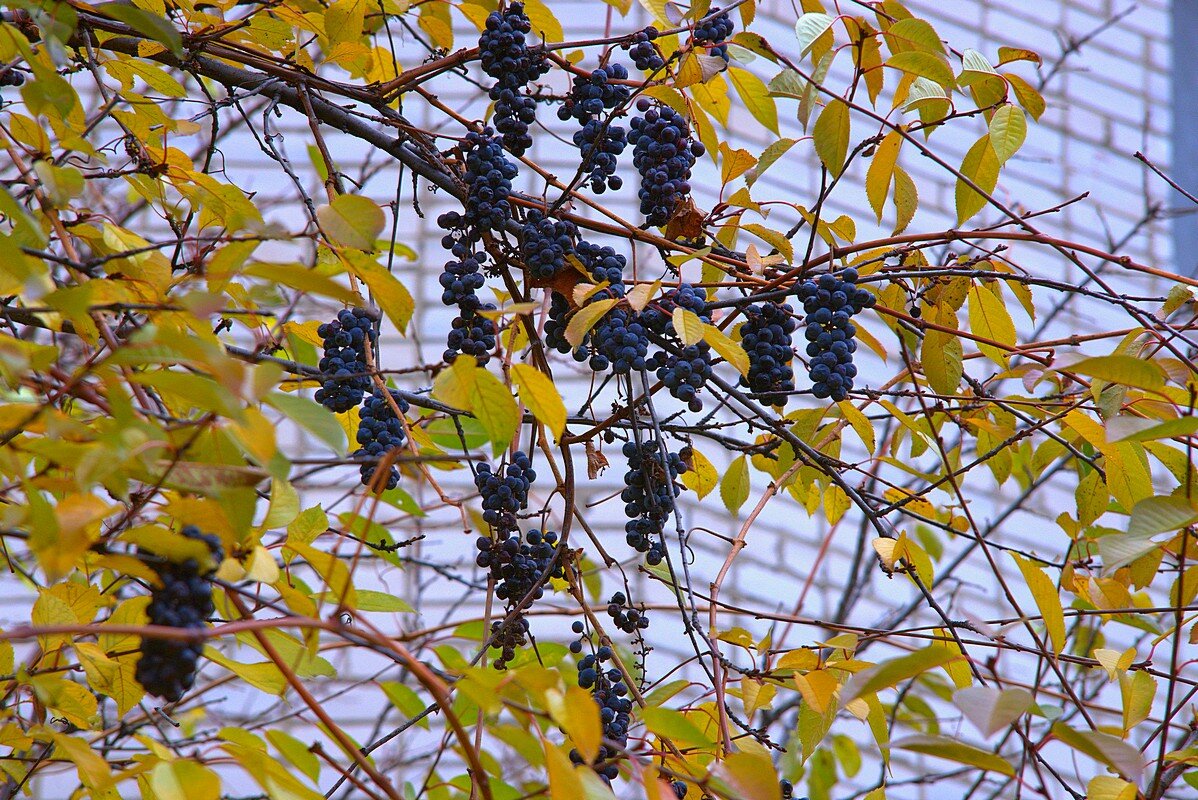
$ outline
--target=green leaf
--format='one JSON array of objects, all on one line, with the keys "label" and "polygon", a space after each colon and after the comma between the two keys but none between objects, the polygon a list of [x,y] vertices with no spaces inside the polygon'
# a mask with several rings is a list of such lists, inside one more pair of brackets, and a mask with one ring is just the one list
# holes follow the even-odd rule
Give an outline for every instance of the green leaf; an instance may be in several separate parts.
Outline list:
[{"label": "green leaf", "polygon": [[957,179],[956,192],[957,225],[962,224],[983,209],[988,201],[986,195],[992,194],[996,186],[1001,164],[992,144],[989,132],[979,139],[966,154],[960,169],[961,176],[970,181],[986,194],[981,194],[961,179]]},{"label": "green leaf", "polygon": [[363,196],[346,194],[337,196],[331,203],[320,206],[317,210],[317,218],[322,230],[332,242],[347,247],[365,251],[375,249],[376,242],[384,227],[386,222],[384,213],[377,203]]},{"label": "green leaf", "polygon": [[550,378],[536,368],[526,364],[512,364],[512,380],[516,385],[521,400],[532,412],[536,418],[545,424],[556,438],[560,438],[567,420],[567,412],[559,392]]},{"label": "green leaf", "polygon": [[893,747],[932,756],[1013,777],[1015,771],[1010,762],[996,754],[965,743],[957,739],[943,736],[914,735],[892,742]]},{"label": "green leaf", "polygon": [[266,403],[282,413],[291,420],[326,444],[339,456],[344,456],[347,451],[347,443],[345,431],[333,414],[321,405],[305,397],[283,392],[272,392],[263,399]]},{"label": "green leaf", "polygon": [[265,736],[269,742],[294,766],[314,782],[318,781],[320,772],[320,764],[319,760],[309,747],[293,736],[281,730],[275,729],[266,730]]},{"label": "green leaf", "polygon": [[748,463],[745,455],[740,455],[733,461],[720,483],[720,495],[725,505],[729,511],[735,514],[748,497],[750,486]]},{"label": "green leaf", "polygon": [[642,718],[649,731],[661,737],[666,738],[681,746],[710,747],[714,743],[682,713],[661,707],[646,707],[641,713]]},{"label": "green leaf", "polygon": [[108,3],[98,7],[101,12],[110,17],[125,23],[138,32],[166,46],[175,57],[183,58],[182,35],[169,20],[138,7],[118,3]]},{"label": "green leaf", "polygon": [[813,130],[814,145],[819,158],[833,176],[839,176],[844,166],[849,144],[851,123],[848,104],[837,98],[828,103],[818,117]]},{"label": "green leaf", "polygon": [[475,381],[471,393],[471,408],[485,429],[492,444],[493,454],[497,456],[510,446],[519,426],[520,418],[518,406],[509,389],[492,374],[484,369],[479,369],[475,375]]},{"label": "green leaf", "polygon": [[991,119],[989,131],[991,143],[999,160],[1000,164],[1005,164],[1008,159],[1018,151],[1026,139],[1027,129],[1026,119],[1023,111],[1017,106],[1006,104],[997,109]]}]

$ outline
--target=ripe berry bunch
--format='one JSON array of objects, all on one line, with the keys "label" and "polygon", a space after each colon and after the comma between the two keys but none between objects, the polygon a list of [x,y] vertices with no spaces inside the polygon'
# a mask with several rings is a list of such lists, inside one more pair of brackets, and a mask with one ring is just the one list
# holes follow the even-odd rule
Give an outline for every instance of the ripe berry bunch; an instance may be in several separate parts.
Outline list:
[{"label": "ripe berry bunch", "polygon": [[[402,421],[397,416],[386,395],[376,387],[361,409],[356,439],[361,448],[352,453],[353,457],[369,457],[377,460],[389,451],[404,446],[406,442],[406,435]],[[376,461],[360,464],[360,480],[363,485],[371,486],[379,465]],[[398,485],[399,477],[398,468],[391,466],[386,481],[378,488],[393,489]],[[395,390],[389,390],[391,398],[400,411],[406,414],[409,404]]]},{"label": "ripe berry bunch", "polygon": [[624,297],[623,272],[627,263],[625,257],[617,253],[611,247],[597,245],[581,240],[577,247],[577,255],[596,283],[606,282],[611,285],[606,296]]},{"label": "ripe berry bunch", "polygon": [[618,156],[623,153],[627,146],[626,130],[621,126],[597,118],[587,120],[581,129],[573,134],[573,142],[580,149],[582,167],[587,173],[587,180],[593,193],[602,194],[608,189],[616,191],[623,187],[623,179],[615,174],[618,166]]},{"label": "ripe berry bunch", "polygon": [[656,370],[656,375],[663,383],[673,397],[688,404],[688,408],[693,412],[702,411],[703,405],[698,393],[705,385],[712,373],[710,346],[704,342],[682,347],[676,352],[657,351],[652,362]]},{"label": "ripe berry bunch", "polygon": [[569,304],[565,297],[554,291],[551,296],[551,300],[544,331],[546,346],[564,354],[573,353],[575,360],[581,362],[587,361],[589,354],[585,347],[574,348],[567,340],[565,334],[568,324],[567,320],[570,310]]},{"label": "ripe berry bunch", "polygon": [[710,10],[709,17],[696,25],[693,36],[696,44],[709,46],[709,54],[720,56],[727,60],[727,46],[723,43],[733,34],[734,24],[726,11],[721,13],[718,7]]},{"label": "ripe berry bunch", "polygon": [[604,68],[595,69],[589,76],[579,75],[574,78],[571,92],[558,112],[558,117],[564,121],[573,118],[582,123],[582,128],[573,134],[573,142],[581,151],[583,169],[587,171],[592,190],[598,194],[609,188],[616,190],[622,187],[622,179],[616,175],[617,157],[627,148],[626,130],[603,117],[605,111],[616,109],[628,102],[631,93],[629,88],[611,80],[625,80],[629,77],[626,68],[620,64],[612,64]]},{"label": "ripe berry bunch", "polygon": [[[447,337],[447,347],[443,354],[443,359],[450,364],[459,353],[474,356],[479,366],[484,366],[490,358],[490,354],[496,345],[497,330],[494,321],[476,312],[463,310],[462,314],[454,318],[451,324],[451,329]],[[480,306],[478,311],[495,311],[494,304],[487,303]]]},{"label": "ripe berry bunch", "polygon": [[322,386],[315,393],[315,400],[333,412],[345,412],[358,405],[366,392],[370,391],[371,383],[365,353],[365,342],[369,340],[373,355],[377,356],[377,334],[374,327],[375,318],[366,309],[355,308],[340,311],[334,320],[320,325],[316,331],[323,341],[324,352],[318,366],[324,375]]},{"label": "ripe berry bunch", "polygon": [[749,374],[739,382],[764,401],[776,406],[785,405],[789,393],[795,391],[794,376],[791,364],[793,360],[792,335],[798,327],[790,305],[767,302],[746,308],[746,320],[740,327],[741,343],[749,358]]},{"label": "ripe berry bunch", "polygon": [[630,141],[634,146],[634,165],[641,176],[640,209],[648,225],[661,226],[667,223],[676,209],[690,194],[691,169],[697,158],[705,152],[703,145],[691,139],[689,122],[668,106],[653,103],[643,96],[637,102],[637,108],[644,116],[631,119]]},{"label": "ripe berry bunch", "polygon": [[647,553],[647,562],[656,566],[664,557],[664,546],[660,539],[665,524],[674,508],[674,500],[682,492],[675,479],[687,469],[677,454],[670,454],[664,465],[657,439],[648,438],[639,444],[631,441],[624,444],[622,451],[628,462],[629,468],[624,477],[625,487],[620,495],[629,521],[626,525],[626,542],[639,552]]},{"label": "ripe berry bunch", "polygon": [[627,80],[629,76],[626,68],[621,64],[616,63],[608,66],[595,69],[588,75],[576,75],[573,80],[571,91],[558,111],[559,118],[563,121],[573,118],[581,122],[600,116],[606,111],[618,108],[627,102],[632,94],[630,88],[622,84],[610,82]]},{"label": "ripe berry bunch", "polygon": [[527,128],[535,120],[536,100],[520,92],[523,88],[546,73],[549,65],[544,53],[527,47],[526,36],[532,29],[522,3],[516,2],[508,6],[505,12],[494,12],[489,15],[479,40],[480,60],[484,72],[497,81],[489,91],[490,99],[495,102],[495,124],[502,136],[504,146],[516,156],[522,155],[532,143]]},{"label": "ripe berry bunch", "polygon": [[843,270],[840,279],[826,272],[815,281],[808,281],[798,285],[797,294],[803,302],[806,319],[805,337],[808,342],[806,352],[810,357],[809,374],[813,384],[813,394],[818,398],[830,398],[838,402],[845,399],[852,388],[857,369],[853,362],[853,354],[857,348],[855,338],[856,328],[850,321],[852,316],[874,305],[876,298],[869,292],[855,286],[858,274],[854,268]]},{"label": "ripe berry bunch", "polygon": [[467,253],[462,259],[447,262],[439,279],[439,283],[443,289],[442,302],[447,306],[456,305],[465,313],[476,311],[482,305],[476,293],[484,286],[485,279],[480,270],[487,259],[486,252]]},{"label": "ripe berry bunch", "polygon": [[650,26],[633,35],[630,42],[624,45],[638,70],[650,72],[655,72],[665,67],[665,62],[653,42],[659,34],[656,28]]},{"label": "ripe berry bunch", "polygon": [[549,280],[566,266],[566,255],[574,253],[574,241],[578,235],[577,227],[573,223],[546,216],[536,209],[528,213],[522,229],[520,247],[521,255],[528,270],[532,277],[542,280]]},{"label": "ripe berry bunch", "polygon": [[491,646],[500,650],[501,654],[493,663],[494,668],[498,670],[505,670],[510,662],[514,659],[517,651],[528,643],[529,635],[529,623],[523,614],[518,614],[505,626],[502,619],[491,623]]},{"label": "ripe berry bunch", "polygon": [[[613,780],[619,775],[618,766],[614,761],[626,746],[628,730],[631,720],[632,701],[627,697],[629,690],[618,667],[604,668],[604,664],[611,662],[615,655],[610,647],[605,645],[598,648],[595,653],[583,656],[577,663],[579,686],[590,691],[600,710],[603,739],[613,742],[617,747],[601,746],[593,769],[607,781]],[[573,763],[581,764],[586,762],[577,751],[572,751],[570,757]]]},{"label": "ripe berry bunch", "polygon": [[482,498],[484,520],[491,526],[508,530],[515,529],[514,515],[527,507],[528,493],[536,474],[529,458],[524,452],[517,451],[503,472],[493,472],[489,464],[483,463],[478,466],[475,478],[475,484]]},{"label": "ripe berry bunch", "polygon": [[643,630],[649,628],[649,618],[642,611],[628,606],[626,596],[621,592],[616,592],[612,596],[607,607],[607,612],[618,629],[628,634],[634,634],[639,630]]},{"label": "ripe berry bunch", "polygon": [[645,369],[648,349],[648,340],[646,330],[633,313],[619,307],[612,310],[597,323],[590,334],[594,353],[590,357],[590,366],[596,372],[602,372],[610,367],[617,375]]},{"label": "ripe berry bunch", "polygon": [[[167,562],[155,565],[162,586],[153,588],[147,612],[150,624],[200,631],[214,611],[210,584],[206,578],[223,558],[223,551],[218,537],[200,531],[196,526],[186,525],[180,532],[183,536],[205,543],[212,556],[208,568],[202,568],[195,559],[189,558],[181,563]],[[147,693],[158,696],[169,702],[177,702],[194,683],[198,659],[202,652],[202,643],[144,637],[141,646],[141,656],[135,667],[135,678]]]},{"label": "ripe berry bunch", "polygon": [[499,142],[493,138],[493,131],[486,127],[481,133],[470,131],[465,137],[468,148],[466,156],[466,179],[468,190],[463,218],[473,240],[481,239],[482,231],[500,230],[513,215],[508,198],[512,188],[511,181],[518,173],[517,166],[505,156]]},{"label": "ripe berry bunch", "polygon": [[[532,591],[534,602],[544,595],[543,578],[562,578],[564,569],[556,559],[557,532],[530,530],[523,541],[506,528],[497,528],[495,539],[482,535],[475,541],[478,552],[475,563],[481,568],[487,569],[496,581],[496,598],[506,601],[507,609],[512,610]],[[498,641],[492,643],[502,651],[493,665],[502,671],[514,657],[516,649],[524,645],[529,628],[521,612],[501,633]],[[492,635],[498,630],[498,624],[493,624]]]},{"label": "ripe berry bunch", "polygon": [[704,342],[683,346],[671,321],[674,309],[680,307],[692,311],[704,322],[711,323],[710,311],[703,291],[683,282],[678,288],[668,292],[643,313],[646,325],[660,336],[672,338],[671,350],[655,352],[653,362],[657,378],[663,382],[673,397],[687,404],[695,412],[702,410],[702,402],[697,395],[712,374],[710,346]]}]

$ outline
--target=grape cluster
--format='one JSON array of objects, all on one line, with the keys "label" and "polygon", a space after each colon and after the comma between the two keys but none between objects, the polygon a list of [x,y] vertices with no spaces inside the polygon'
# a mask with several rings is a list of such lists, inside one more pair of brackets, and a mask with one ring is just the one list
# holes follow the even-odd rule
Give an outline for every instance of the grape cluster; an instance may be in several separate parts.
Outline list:
[{"label": "grape cluster", "polygon": [[463,247],[460,241],[453,246],[462,254],[459,260],[452,260],[446,263],[439,282],[443,290],[442,301],[447,306],[457,305],[465,313],[470,313],[479,309],[481,304],[476,292],[483,287],[485,280],[481,272],[482,265],[487,262],[487,254],[483,252],[470,252],[469,247]]},{"label": "grape cluster", "polygon": [[649,627],[649,617],[640,610],[628,606],[626,596],[621,592],[616,592],[611,596],[606,610],[618,629],[628,634],[634,634]]},{"label": "grape cluster", "polygon": [[489,525],[509,531],[515,529],[515,514],[527,507],[529,489],[537,477],[527,454],[518,450],[504,470],[493,472],[489,464],[483,463],[478,466],[474,481],[483,502],[483,518]]},{"label": "grape cluster", "polygon": [[575,76],[570,94],[558,112],[558,117],[564,121],[573,118],[582,123],[582,128],[573,134],[574,144],[580,148],[583,169],[587,171],[587,178],[593,191],[598,194],[608,189],[617,190],[622,187],[622,179],[616,175],[617,159],[627,146],[626,129],[603,118],[605,112],[618,108],[628,102],[631,93],[628,87],[610,80],[626,80],[629,74],[623,65],[613,64],[607,67],[595,69],[587,76]]},{"label": "grape cluster", "polygon": [[559,119],[565,121],[573,118],[581,122],[600,116],[606,111],[618,108],[629,100],[631,93],[629,86],[610,82],[627,80],[629,76],[626,68],[621,64],[616,63],[593,70],[589,75],[576,75],[573,80],[571,91],[558,112]]},{"label": "grape cluster", "polygon": [[[497,329],[494,322],[480,313],[463,309],[462,313],[452,321],[450,331],[447,337],[447,347],[443,354],[443,359],[450,364],[459,353],[474,356],[479,366],[484,366],[490,358],[490,353],[496,346]],[[495,311],[495,305],[488,303],[480,306],[478,311]]]},{"label": "grape cluster", "polygon": [[[402,421],[396,415],[391,403],[381,390],[376,387],[361,409],[356,441],[361,447],[353,453],[354,457],[370,458],[375,460],[360,465],[360,480],[363,485],[371,486],[378,468],[377,460],[392,449],[403,447],[406,442],[406,435]],[[391,466],[386,481],[378,488],[393,489],[399,484],[399,471],[395,466]],[[407,401],[394,390],[388,390],[391,398],[400,411],[406,414],[409,408]]]},{"label": "grape cluster", "polygon": [[830,398],[838,402],[847,398],[858,370],[852,360],[858,345],[855,340],[856,328],[850,320],[853,315],[875,304],[876,298],[869,292],[856,286],[858,272],[850,268],[843,271],[840,278],[828,273],[821,275],[816,281],[806,281],[798,286],[797,293],[804,305],[806,327],[805,336],[808,342],[806,352],[810,356],[809,375],[813,383],[813,394],[818,398]]},{"label": "grape cluster", "polygon": [[491,625],[491,646],[501,651],[500,655],[493,663],[494,668],[498,670],[505,670],[510,662],[514,659],[517,651],[528,643],[530,627],[527,618],[522,613],[515,616],[505,625],[503,620],[493,621]]},{"label": "grape cluster", "polygon": [[603,317],[592,330],[591,337],[593,352],[590,358],[590,367],[596,372],[602,372],[610,367],[615,373],[623,375],[645,369],[647,361],[648,341],[646,330],[635,314],[625,309],[615,308]]},{"label": "grape cluster", "polygon": [[632,118],[630,140],[634,147],[634,165],[642,178],[639,196],[641,213],[645,215],[647,225],[663,226],[667,223],[676,209],[689,195],[691,170],[697,158],[705,152],[704,145],[691,139],[689,122],[668,106],[656,104],[642,96],[637,102],[637,108],[644,116]]},{"label": "grape cluster", "polygon": [[[605,669],[604,665],[614,660],[614,653],[611,647],[605,645],[598,648],[594,653],[583,656],[577,663],[578,674],[577,681],[579,686],[590,691],[599,708],[603,739],[613,742],[617,747],[601,746],[594,765],[595,771],[608,782],[618,777],[618,766],[615,762],[620,751],[626,747],[628,730],[631,720],[632,701],[627,697],[629,689],[619,668],[614,666]],[[581,764],[586,762],[577,751],[572,751],[570,757],[573,763]]]},{"label": "grape cluster", "polygon": [[682,492],[675,479],[687,468],[677,454],[670,454],[664,465],[657,439],[649,438],[639,444],[633,441],[624,444],[622,451],[628,462],[628,470],[624,477],[625,487],[620,494],[629,520],[625,525],[627,543],[639,552],[646,553],[649,565],[659,564],[664,559],[664,547],[661,536],[665,524],[674,508],[674,500]]},{"label": "grape cluster", "polygon": [[711,323],[710,313],[704,292],[684,283],[677,289],[669,291],[655,303],[648,307],[643,314],[647,327],[658,335],[672,339],[671,350],[655,352],[652,362],[658,379],[662,381],[673,397],[687,404],[693,412],[702,410],[702,402],[697,396],[712,374],[710,346],[705,342],[683,346],[671,321],[674,309],[680,307],[692,311],[705,323]]},{"label": "grape cluster", "polygon": [[25,83],[25,75],[14,67],[10,66],[4,68],[0,68],[0,87],[7,86],[19,87]]},{"label": "grape cluster", "polygon": [[749,306],[746,310],[746,321],[740,325],[741,344],[748,356],[750,365],[748,375],[741,378],[740,383],[764,401],[776,406],[785,405],[788,395],[795,389],[794,374],[791,365],[794,355],[791,336],[798,327],[790,304],[765,303]]},{"label": "grape cluster", "polygon": [[[223,552],[219,539],[214,535],[202,533],[195,525],[186,525],[179,531],[184,537],[205,543],[212,556],[208,568],[203,568],[193,557],[179,563],[167,561],[154,565],[162,585],[153,588],[147,613],[150,624],[191,630],[203,630],[206,619],[214,613],[210,583],[206,579],[223,558]],[[176,703],[194,683],[198,660],[203,648],[202,643],[147,637],[142,638],[141,655],[135,667],[135,679],[148,693]]]},{"label": "grape cluster", "polygon": [[503,146],[519,158],[531,146],[532,140],[528,133],[529,125],[535,121],[536,100],[523,92],[524,88],[547,72],[550,66],[543,52],[527,47],[526,36],[532,29],[522,3],[516,2],[509,5],[504,13],[496,11],[489,15],[479,40],[480,60],[484,72],[497,81],[489,90],[489,97],[495,104],[495,125],[502,136]]},{"label": "grape cluster", "polygon": [[649,72],[655,72],[665,67],[665,61],[653,43],[659,34],[656,28],[650,26],[634,34],[631,39],[624,47],[629,50],[629,55],[637,69]]},{"label": "grape cluster", "polygon": [[584,241],[580,241],[576,250],[578,257],[596,283],[608,282],[607,294],[599,293],[594,296],[624,297],[623,273],[626,266],[626,259],[611,247],[597,245]]},{"label": "grape cluster", "polygon": [[533,210],[528,213],[521,233],[520,252],[526,267],[533,278],[544,280],[548,280],[565,268],[567,255],[574,254],[574,241],[578,235],[577,227],[573,223],[546,216],[538,210]]},{"label": "grape cluster", "polygon": [[597,194],[602,194],[608,189],[616,191],[623,187],[623,180],[616,172],[618,164],[618,156],[623,153],[627,145],[626,131],[623,127],[597,119],[586,120],[581,129],[573,134],[573,142],[580,149],[583,168],[587,171],[587,180],[592,191]]},{"label": "grape cluster", "polygon": [[674,352],[659,351],[654,354],[653,364],[656,369],[656,376],[662,382],[673,397],[687,404],[690,411],[699,412],[704,407],[698,393],[705,385],[712,373],[710,346],[704,342],[699,343],[685,346]]},{"label": "grape cluster", "polygon": [[564,354],[573,353],[575,360],[582,362],[588,359],[589,355],[584,347],[574,348],[568,341],[565,335],[568,325],[567,318],[570,311],[569,301],[563,296],[554,291],[551,296],[550,306],[544,328],[544,337],[546,346]]},{"label": "grape cluster", "polygon": [[707,18],[696,25],[693,36],[696,44],[708,46],[709,53],[728,60],[727,47],[724,43],[733,33],[734,25],[727,12],[721,12],[719,7],[711,9]]},{"label": "grape cluster", "polygon": [[[558,541],[558,533],[551,531],[530,530],[522,540],[506,528],[497,528],[495,539],[481,535],[476,542],[477,549],[476,566],[489,570],[496,583],[496,598],[506,601],[507,609],[512,610],[532,591],[534,602],[544,595],[543,578],[561,578],[564,574],[563,566],[557,560],[556,546]],[[492,625],[492,635],[498,634],[498,639],[492,643],[502,651],[494,663],[496,669],[504,670],[515,655],[515,651],[526,643],[529,627],[521,611],[501,632],[498,621]]]},{"label": "grape cluster", "polygon": [[484,128],[481,133],[472,131],[466,134],[465,140],[468,147],[466,155],[466,179],[468,191],[462,218],[472,240],[480,240],[483,231],[502,229],[512,216],[512,210],[508,199],[512,189],[511,181],[518,173],[517,166],[505,156],[499,142],[494,139],[493,132],[490,128]]},{"label": "grape cluster", "polygon": [[372,315],[366,309],[354,308],[340,311],[335,319],[318,327],[317,332],[323,341],[324,351],[318,365],[323,375],[322,386],[315,393],[315,400],[333,412],[345,412],[358,405],[371,386],[365,352],[365,342],[369,339],[373,354],[377,356],[377,336]]}]

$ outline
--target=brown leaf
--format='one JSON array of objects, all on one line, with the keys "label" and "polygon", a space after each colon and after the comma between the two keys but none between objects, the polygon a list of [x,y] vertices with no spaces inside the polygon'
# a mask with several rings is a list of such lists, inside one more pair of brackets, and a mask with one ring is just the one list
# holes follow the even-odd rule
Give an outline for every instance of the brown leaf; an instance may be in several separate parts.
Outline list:
[{"label": "brown leaf", "polygon": [[666,238],[673,240],[694,240],[703,235],[703,223],[707,215],[696,207],[689,197],[677,206],[666,226],[665,231]]},{"label": "brown leaf", "polygon": [[593,440],[588,439],[586,443],[586,450],[588,479],[595,480],[609,465],[608,461],[601,451],[597,450],[594,445]]}]

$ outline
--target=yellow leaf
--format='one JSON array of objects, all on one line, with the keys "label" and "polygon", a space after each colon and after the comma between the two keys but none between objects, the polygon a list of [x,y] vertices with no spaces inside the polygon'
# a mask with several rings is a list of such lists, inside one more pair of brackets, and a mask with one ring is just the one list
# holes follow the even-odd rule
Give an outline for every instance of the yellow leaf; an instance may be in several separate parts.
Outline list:
[{"label": "yellow leaf", "polygon": [[743,376],[747,376],[750,368],[749,357],[740,344],[734,341],[713,325],[703,324],[703,339],[714,350],[738,371]]},{"label": "yellow leaf", "polygon": [[834,704],[836,692],[839,688],[839,682],[826,670],[821,669],[809,672],[805,675],[795,673],[794,680],[805,702],[809,703],[817,713],[823,714]]},{"label": "yellow leaf", "polygon": [[331,599],[339,605],[348,608],[356,608],[356,593],[348,567],[344,561],[333,554],[318,550],[307,544],[288,539],[286,547],[304,559],[321,577],[329,588]]},{"label": "yellow leaf", "polygon": [[1060,654],[1066,643],[1066,631],[1062,607],[1057,587],[1041,568],[1012,551],[1011,556],[1015,561],[1044,621],[1055,654]]},{"label": "yellow leaf", "polygon": [[216,773],[197,762],[186,759],[178,759],[168,762],[159,762],[150,773],[150,783],[158,800],[219,800],[221,792],[221,783]]},{"label": "yellow leaf", "polygon": [[688,470],[681,475],[680,479],[683,485],[695,492],[701,500],[715,488],[719,481],[719,475],[710,461],[698,450],[692,447],[690,451],[690,462]]},{"label": "yellow leaf", "polygon": [[434,382],[433,396],[438,400],[460,410],[467,411],[472,410],[472,399],[477,376],[480,371],[474,356],[458,355],[450,368],[440,372]]},{"label": "yellow leaf", "polygon": [[813,132],[813,139],[816,151],[821,161],[834,177],[839,175],[844,166],[851,132],[851,124],[849,108],[845,102],[837,98],[829,102],[817,118]]},{"label": "yellow leaf", "polygon": [[[1016,342],[1016,330],[1010,314],[1002,300],[996,293],[986,286],[973,285],[969,291],[969,321],[972,332],[977,336],[1010,346],[1014,346]],[[1008,352],[995,346],[979,342],[977,347],[992,360],[1005,367],[1009,358]]]},{"label": "yellow leaf", "polygon": [[476,378],[471,396],[471,405],[474,413],[483,427],[492,443],[493,453],[497,456],[510,445],[519,426],[520,418],[518,406],[509,389],[492,374],[485,370],[481,369],[476,372]]},{"label": "yellow leaf", "polygon": [[730,67],[727,74],[744,105],[757,120],[775,135],[779,135],[777,110],[774,99],[770,95],[769,90],[765,83],[753,73],[737,67]]},{"label": "yellow leaf", "polygon": [[694,312],[679,306],[673,310],[672,320],[675,330],[681,341],[684,345],[692,345],[696,344],[704,339],[704,324]]},{"label": "yellow leaf", "polygon": [[994,112],[989,127],[991,144],[995,152],[1000,164],[1005,164],[1007,160],[1019,150],[1025,140],[1027,131],[1027,125],[1024,113],[1019,107],[1005,103]]},{"label": "yellow leaf", "polygon": [[323,232],[333,243],[360,250],[373,250],[386,222],[384,213],[377,203],[363,196],[346,194],[335,197],[331,203],[320,206],[317,210],[317,218]]},{"label": "yellow leaf", "polygon": [[726,507],[731,513],[736,514],[749,495],[750,484],[748,468],[748,463],[744,455],[740,455],[734,460],[725,474],[720,484],[720,493]]},{"label": "yellow leaf", "polygon": [[525,0],[524,7],[531,24],[532,32],[542,38],[548,44],[563,42],[564,35],[562,26],[543,0]]},{"label": "yellow leaf", "polygon": [[144,689],[136,682],[134,660],[130,658],[115,660],[108,657],[98,645],[86,642],[75,642],[74,647],[92,689],[111,698],[116,702],[119,716],[123,716],[145,696]]},{"label": "yellow leaf", "polygon": [[569,684],[564,695],[553,689],[547,695],[548,709],[552,718],[565,732],[588,764],[593,764],[598,754],[602,739],[602,726],[600,721],[598,707],[590,693],[575,684]]},{"label": "yellow leaf", "polygon": [[567,414],[565,406],[557,389],[549,377],[532,366],[525,364],[512,364],[512,378],[517,387],[521,401],[527,406],[537,418],[547,426],[556,438],[560,438],[566,424]]},{"label": "yellow leaf", "polygon": [[[956,207],[958,216],[957,225],[962,224],[980,211],[988,202],[987,196],[996,188],[1001,163],[991,143],[990,133],[977,140],[967,153],[960,168],[960,172],[964,179],[958,178],[956,188]],[[963,180],[967,179],[985,194],[980,194]]]},{"label": "yellow leaf", "polygon": [[[342,260],[353,274],[367,286],[373,299],[400,332],[404,332],[413,314],[415,306],[411,294],[403,284],[371,256],[351,252],[342,254]],[[378,353],[372,353],[377,367]]]},{"label": "yellow leaf", "polygon": [[886,199],[888,195],[897,160],[903,141],[898,131],[891,131],[883,139],[876,149],[868,167],[866,178],[866,193],[871,206],[875,212],[878,221],[880,224]]},{"label": "yellow leaf", "polygon": [[901,233],[910,224],[918,207],[918,190],[913,180],[905,170],[896,165],[894,171],[894,202],[897,216],[894,230],[894,234]]},{"label": "yellow leaf", "polygon": [[584,306],[573,315],[568,323],[565,335],[568,342],[574,347],[580,347],[586,335],[605,314],[619,301],[614,298],[597,301]]}]

